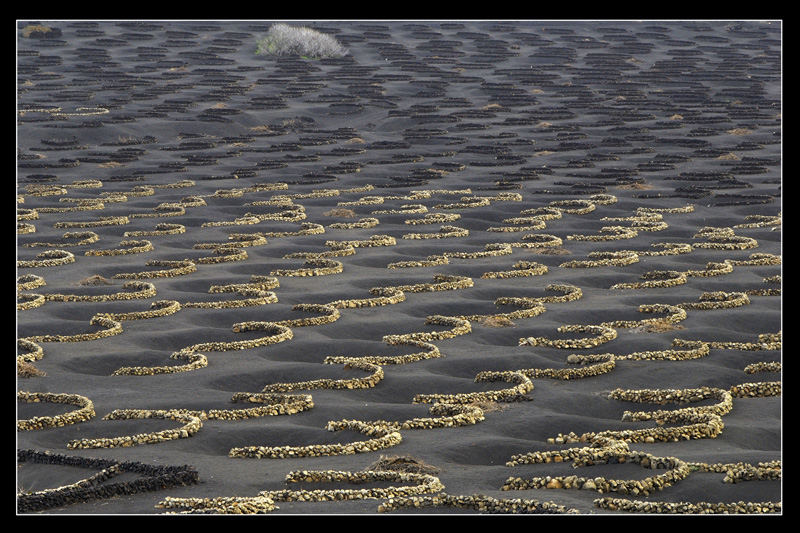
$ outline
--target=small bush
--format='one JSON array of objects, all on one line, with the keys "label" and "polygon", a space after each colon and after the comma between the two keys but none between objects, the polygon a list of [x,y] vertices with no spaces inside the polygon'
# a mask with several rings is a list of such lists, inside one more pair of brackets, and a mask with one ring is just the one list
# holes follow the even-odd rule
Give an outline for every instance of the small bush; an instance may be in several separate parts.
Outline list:
[{"label": "small bush", "polygon": [[466,405],[481,408],[485,413],[490,412],[495,412],[504,410],[508,406],[491,400],[475,400]]},{"label": "small bush", "polygon": [[275,56],[296,55],[314,59],[330,57],[342,57],[349,52],[335,38],[307,27],[295,26],[280,23],[271,26],[266,36],[258,42],[257,54],[262,54]]},{"label": "small bush", "polygon": [[23,361],[17,361],[17,376],[24,378],[37,377],[41,377],[46,376],[46,373],[37,368],[36,366],[29,362]]},{"label": "small bush", "polygon": [[498,316],[490,316],[479,320],[479,323],[484,326],[497,328],[504,327],[514,327],[516,324],[511,320],[506,317]]},{"label": "small bush", "polygon": [[103,276],[97,275],[87,277],[79,282],[82,285],[110,285],[113,283]]},{"label": "small bush", "polygon": [[29,24],[22,29],[22,35],[26,38],[34,38],[57,37],[61,35],[61,30],[49,27],[39,24]]},{"label": "small bush", "polygon": [[330,210],[323,213],[323,215],[331,217],[353,218],[356,217],[356,213],[353,210],[345,208],[335,208]]},{"label": "small bush", "polygon": [[378,461],[375,462],[366,469],[368,471],[393,471],[409,473],[424,474],[434,475],[440,472],[439,468],[426,463],[422,460],[408,455],[400,456],[389,456],[381,455]]}]

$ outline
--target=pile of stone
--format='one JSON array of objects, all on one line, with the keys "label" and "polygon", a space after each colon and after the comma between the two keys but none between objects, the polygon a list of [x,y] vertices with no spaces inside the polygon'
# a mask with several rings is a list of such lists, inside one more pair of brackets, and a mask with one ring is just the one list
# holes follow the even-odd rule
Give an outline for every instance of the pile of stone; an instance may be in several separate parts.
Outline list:
[{"label": "pile of stone", "polygon": [[486,320],[510,320],[535,317],[546,311],[545,307],[538,299],[528,298],[521,298],[501,297],[496,300],[494,304],[498,304],[498,300],[502,300],[505,305],[515,305],[522,308],[512,312],[482,315],[462,315],[458,317],[472,321],[483,322]]},{"label": "pile of stone", "polygon": [[[526,209],[520,212],[521,215],[532,215],[536,217],[536,219],[544,221],[559,219],[563,217],[562,210],[555,207],[548,207],[541,207]],[[504,222],[508,222],[505,219]]]},{"label": "pile of stone", "polygon": [[390,471],[365,471],[353,472],[325,470],[323,471],[293,471],[288,473],[286,477],[286,483],[310,482],[347,482],[357,484],[381,482],[391,482],[404,483],[405,485],[387,487],[383,488],[318,490],[290,490],[262,491],[259,495],[265,496],[277,501],[333,501],[371,499],[384,499],[410,496],[428,493],[438,493],[444,490],[444,486],[436,475]]},{"label": "pile of stone", "polygon": [[25,189],[27,196],[39,197],[63,195],[68,193],[67,189],[63,186],[57,185],[35,184],[30,184],[25,187]]},{"label": "pile of stone", "polygon": [[574,369],[569,368],[565,369],[545,368],[523,369],[517,371],[531,378],[548,378],[564,380],[580,379],[597,376],[611,372],[616,366],[616,355],[608,353],[605,354],[582,355],[572,354],[567,359],[567,363],[575,364],[584,363],[591,363],[580,368]]},{"label": "pile of stone", "polygon": [[155,509],[182,509],[179,511],[169,511],[164,514],[263,514],[271,512],[278,508],[270,498],[262,496],[254,497],[225,497],[203,498],[180,498],[168,497],[156,504]]},{"label": "pile of stone", "polygon": [[362,218],[355,222],[351,222],[347,223],[343,222],[333,223],[329,225],[330,228],[337,229],[366,229],[374,227],[379,224],[379,219],[372,217],[365,217],[367,218]]},{"label": "pile of stone", "polygon": [[782,217],[780,213],[776,216],[762,215],[746,215],[745,220],[750,222],[733,226],[733,228],[756,228],[782,225]]},{"label": "pile of stone", "polygon": [[591,268],[607,266],[625,266],[639,262],[639,256],[637,252],[631,251],[615,251],[603,252],[597,251],[587,254],[592,259],[584,260],[578,260],[568,261],[560,264],[559,267],[566,268]]},{"label": "pile of stone", "polygon": [[558,208],[565,213],[581,215],[590,213],[596,209],[596,202],[583,199],[575,199],[573,200],[559,200],[548,203],[550,207]]},{"label": "pile of stone", "polygon": [[215,264],[227,262],[242,261],[246,260],[249,256],[245,250],[230,246],[226,247],[219,246],[213,250],[215,255],[202,257],[191,259],[192,262],[199,264]]},{"label": "pile of stone", "polygon": [[251,275],[250,282],[237,284],[213,285],[209,288],[209,293],[215,293],[236,292],[243,289],[253,289],[267,291],[276,288],[280,286],[278,277],[258,275]]},{"label": "pile of stone", "polygon": [[697,341],[678,339],[673,339],[673,346],[678,347],[691,347],[698,342],[704,342],[708,344],[710,348],[721,349],[729,349],[753,351],[768,350],[780,350],[782,346],[782,334],[779,332],[775,334],[761,334],[758,336],[759,342],[755,343],[749,343],[729,341]]},{"label": "pile of stone", "polygon": [[637,231],[661,231],[669,227],[667,223],[662,220],[663,216],[659,213],[653,213],[637,212],[634,216],[624,217],[604,217],[600,219],[601,221],[618,222],[630,222],[630,228],[631,228]]},{"label": "pile of stone", "polygon": [[388,209],[374,210],[370,213],[374,215],[383,214],[408,214],[427,213],[428,209],[425,205],[421,204],[405,204],[396,209]]},{"label": "pile of stone", "polygon": [[774,461],[760,462],[755,465],[741,462],[735,463],[717,463],[711,464],[699,462],[697,463],[689,463],[691,468],[696,471],[707,472],[722,473],[726,474],[723,480],[726,483],[736,483],[744,481],[759,480],[778,480],[782,479],[782,469],[780,460]]},{"label": "pile of stone", "polygon": [[272,199],[277,200],[290,199],[288,200],[300,199],[319,198],[340,196],[340,191],[337,189],[315,189],[308,193],[297,193],[282,195],[276,195],[272,196]]},{"label": "pile of stone", "polygon": [[372,235],[369,239],[363,240],[331,240],[325,241],[325,246],[336,249],[350,247],[358,248],[363,247],[392,246],[396,245],[396,239],[388,235]]},{"label": "pile of stone", "polygon": [[320,313],[322,316],[295,319],[291,319],[275,322],[276,324],[293,328],[296,327],[301,327],[321,325],[334,322],[340,318],[340,313],[338,308],[328,304],[297,304],[292,307],[292,310],[309,312],[314,313]]},{"label": "pile of stone", "polygon": [[512,217],[501,220],[504,223],[513,225],[511,226],[505,226],[497,228],[493,228],[493,231],[507,232],[528,231],[528,230],[533,231],[547,228],[545,221],[553,217],[535,215],[533,216]]},{"label": "pile of stone", "polygon": [[[358,453],[366,453],[391,447],[399,444],[402,440],[401,434],[395,428],[371,424],[355,420],[344,420],[342,421],[329,421],[326,427],[329,431],[348,430],[359,432],[368,436],[368,439],[344,444],[325,444],[301,446],[249,446],[232,448],[227,456],[238,458],[286,458],[332,456],[337,455],[350,455]],[[273,498],[273,494],[260,493]]]},{"label": "pile of stone", "polygon": [[520,346],[526,345],[531,346],[545,346],[563,349],[587,349],[595,347],[617,338],[617,331],[611,327],[599,325],[565,325],[558,328],[557,332],[577,332],[581,333],[585,332],[594,334],[597,336],[587,338],[569,339],[551,339],[544,337],[534,337],[520,338],[518,342]]},{"label": "pile of stone", "polygon": [[568,240],[583,241],[610,241],[634,238],[638,236],[638,232],[634,229],[630,227],[616,226],[604,226],[599,229],[600,234],[591,235],[577,234],[571,234],[566,237]]},{"label": "pile of stone", "polygon": [[389,427],[397,429],[429,429],[473,425],[485,419],[484,410],[477,405],[465,404],[434,403],[429,410],[430,415],[439,415],[434,417],[420,417],[402,421],[375,420],[364,422],[368,424]]},{"label": "pile of stone", "polygon": [[409,233],[402,236],[403,239],[418,239],[416,240],[450,238],[465,237],[469,236],[469,230],[455,226],[443,225],[438,232],[428,233]]},{"label": "pile of stone", "polygon": [[79,232],[66,232],[61,236],[65,239],[78,239],[74,242],[34,242],[26,243],[22,246],[29,247],[56,247],[79,246],[93,243],[99,241],[99,236],[97,233],[90,231],[81,231]]},{"label": "pile of stone", "polygon": [[96,416],[93,403],[89,398],[76,394],[62,394],[42,392],[34,392],[18,391],[17,396],[18,400],[30,403],[38,403],[42,402],[74,405],[80,408],[60,415],[35,417],[30,419],[17,421],[17,429],[22,431],[46,429],[65,426],[86,421]]},{"label": "pile of stone", "polygon": [[432,255],[423,260],[413,260],[388,263],[387,268],[393,269],[398,268],[415,268],[435,266],[449,264],[449,260],[447,256],[443,255]]},{"label": "pile of stone", "polygon": [[122,367],[113,372],[112,375],[157,375],[190,371],[200,369],[208,366],[208,361],[205,355],[197,353],[189,349],[183,349],[170,355],[170,358],[177,359],[186,359],[188,363],[180,365],[174,365],[147,367],[134,366]]},{"label": "pile of stone", "polygon": [[704,270],[689,270],[685,272],[686,276],[691,277],[711,277],[731,273],[733,270],[733,264],[728,260],[721,262],[709,262]]},{"label": "pile of stone", "polygon": [[401,345],[411,345],[423,348],[423,351],[414,353],[396,356],[371,355],[363,356],[329,356],[325,358],[323,362],[327,364],[348,364],[354,362],[362,362],[377,365],[393,365],[406,364],[422,360],[443,357],[437,346],[431,343],[424,341],[403,338],[395,339],[392,344]]},{"label": "pile of stone", "polygon": [[181,309],[180,302],[172,300],[159,300],[151,303],[150,310],[124,313],[98,313],[98,315],[106,317],[116,321],[137,320],[155,318],[172,315]]},{"label": "pile of stone", "polygon": [[384,288],[373,294],[379,294],[372,298],[356,299],[338,300],[330,302],[327,305],[340,309],[345,308],[355,308],[370,307],[386,305],[391,305],[405,301],[406,299],[405,293],[401,290],[390,288]]},{"label": "pile of stone", "polygon": [[741,514],[781,513],[783,505],[779,502],[746,502],[724,503],[700,502],[696,503],[684,502],[656,502],[640,501],[618,498],[600,498],[593,501],[598,508],[614,511],[673,514]]},{"label": "pile of stone", "polygon": [[608,479],[600,476],[592,478],[574,475],[568,476],[545,476],[526,479],[515,477],[509,477],[500,490],[559,489],[573,489],[592,490],[601,493],[615,492],[640,496],[646,496],[654,492],[663,490],[688,477],[691,471],[687,463],[675,457],[657,457],[651,454],[642,452],[615,450],[604,448],[594,448],[595,452],[591,454],[591,458],[585,458],[583,463],[577,462],[573,466],[583,466],[607,463],[624,463],[637,464],[644,468],[654,470],[658,469],[667,470],[663,473],[641,479],[631,480]]},{"label": "pile of stone", "polygon": [[702,401],[708,399],[717,400],[716,404],[673,410],[639,411],[639,412],[624,411],[622,421],[633,420],[662,420],[668,416],[672,417],[700,415],[708,413],[721,416],[727,414],[733,407],[733,398],[730,392],[723,389],[708,387],[677,389],[642,389],[638,390],[622,389],[615,389],[609,393],[609,399],[642,403],[651,403],[663,405],[669,403],[689,403]]},{"label": "pile of stone", "polygon": [[[17,451],[17,459],[19,463],[28,462],[42,464],[65,465],[90,469],[101,469],[97,473],[84,480],[62,487],[29,493],[17,493],[17,510],[21,513],[36,512],[77,503],[84,503],[89,501],[189,485],[198,483],[198,472],[190,466],[154,466],[137,462],[109,460],[99,458],[68,456],[26,449]],[[130,481],[111,483],[103,483],[109,478],[124,473],[134,474],[140,476]]]},{"label": "pile of stone", "polygon": [[692,245],[687,243],[652,243],[650,247],[662,249],[659,251],[637,251],[636,253],[641,256],[660,256],[677,255],[689,253],[693,251]]},{"label": "pile of stone", "polygon": [[[684,341],[680,346],[688,348],[687,350],[676,350],[672,349],[652,351],[635,352],[625,355],[615,355],[615,359],[620,360],[671,360],[675,361],[680,360],[687,360],[699,358],[707,356],[710,351],[710,347],[708,343],[701,341]],[[675,340],[672,344],[675,345]]]},{"label": "pile of stone", "polygon": [[750,374],[761,372],[782,372],[782,366],[781,362],[759,362],[748,365],[744,368],[744,372]]},{"label": "pile of stone", "polygon": [[[136,194],[117,192],[102,192],[99,197],[105,204],[116,203],[122,203],[128,201],[128,196],[137,196]],[[128,235],[122,234],[127,237]]]},{"label": "pile of stone", "polygon": [[638,207],[636,210],[637,213],[667,213],[671,214],[680,213],[688,213],[694,211],[694,205],[690,204],[682,207],[672,208],[664,208],[642,207]]},{"label": "pile of stone", "polygon": [[530,305],[539,305],[545,303],[563,303],[580,299],[583,295],[582,291],[579,287],[569,284],[550,284],[545,287],[545,291],[552,292],[560,292],[564,294],[557,296],[549,296],[536,298],[522,297],[502,297],[495,300],[495,305],[523,305],[527,302]]},{"label": "pile of stone", "polygon": [[169,267],[165,269],[126,273],[117,273],[113,277],[119,279],[144,279],[173,277],[190,274],[197,271],[196,264],[190,260],[179,260],[175,261],[161,260],[151,260],[146,263],[146,266],[156,266]]},{"label": "pile of stone", "polygon": [[218,342],[209,342],[194,344],[184,349],[196,351],[213,351],[218,352],[223,351],[242,350],[284,342],[293,338],[293,332],[289,327],[272,322],[254,321],[233,323],[232,330],[235,334],[250,331],[263,331],[269,334],[266,336],[244,341]]},{"label": "pile of stone", "polygon": [[691,309],[704,310],[732,308],[750,304],[750,300],[746,293],[738,292],[712,291],[714,292],[704,292],[700,297],[700,302],[691,302],[678,304],[677,307],[684,309]]},{"label": "pile of stone", "polygon": [[17,213],[16,217],[17,221],[26,220],[38,220],[39,218],[38,212],[36,209],[18,208],[17,209]]},{"label": "pile of stone", "polygon": [[683,423],[684,425],[668,427],[659,426],[655,428],[636,430],[609,430],[598,432],[588,432],[579,436],[571,432],[566,435],[559,434],[555,439],[556,443],[560,439],[565,442],[588,442],[598,438],[621,440],[628,442],[638,442],[653,443],[658,441],[663,442],[677,442],[681,440],[689,440],[711,438],[716,438],[722,431],[724,425],[720,416],[713,414],[700,414],[686,411],[674,415],[668,412],[662,414],[657,420],[658,424],[675,423]]},{"label": "pile of stone", "polygon": [[16,310],[27,310],[31,309],[36,308],[42,305],[46,302],[45,296],[40,294],[26,293],[19,293],[17,296],[17,301]]},{"label": "pile of stone", "polygon": [[684,320],[687,316],[686,311],[680,307],[664,304],[645,304],[639,306],[639,311],[646,313],[658,313],[662,312],[671,313],[669,316],[652,319],[645,319],[637,321],[627,321],[623,320],[606,322],[599,324],[602,326],[614,328],[628,328],[645,327],[652,324],[675,324]]},{"label": "pile of stone", "polygon": [[156,296],[157,292],[155,287],[152,283],[139,281],[127,281],[121,286],[126,292],[121,292],[109,294],[89,295],[47,293],[43,295],[47,301],[78,302],[91,302],[112,301],[141,299],[150,298]]},{"label": "pile of stone", "polygon": [[513,387],[506,389],[478,392],[454,394],[418,394],[413,397],[413,403],[436,403],[459,404],[472,404],[478,402],[510,402],[521,401],[531,399],[525,395],[533,390],[534,386],[530,379],[520,371],[483,371],[476,374],[475,382],[486,382],[503,381],[517,384]]},{"label": "pile of stone", "polygon": [[275,276],[299,277],[320,276],[335,274],[343,272],[343,266],[341,262],[329,259],[321,258],[307,259],[303,266],[307,268],[293,269],[280,269],[270,272],[270,275]]},{"label": "pile of stone", "polygon": [[187,196],[182,198],[179,203],[185,207],[197,207],[206,206],[207,204],[204,199],[200,196]]},{"label": "pile of stone", "polygon": [[132,219],[141,218],[153,218],[181,216],[187,213],[183,205],[179,203],[162,203],[153,208],[154,213],[132,213],[127,216]]},{"label": "pile of stone", "polygon": [[380,196],[365,196],[354,201],[337,202],[337,206],[342,207],[356,206],[375,205],[379,205],[384,203],[384,197]]},{"label": "pile of stone", "polygon": [[264,237],[280,237],[295,236],[312,235],[325,234],[325,228],[320,224],[308,222],[303,222],[299,225],[301,229],[296,231],[274,232],[263,232],[257,235]]},{"label": "pile of stone", "polygon": [[515,270],[507,271],[494,271],[486,272],[481,275],[481,278],[485,279],[492,278],[503,278],[526,277],[543,275],[548,272],[547,266],[531,261],[518,261],[511,266]]},{"label": "pile of stone", "polygon": [[[277,383],[266,385],[261,392],[287,392],[295,390],[326,389],[338,390],[347,389],[362,389],[375,387],[384,377],[384,373],[382,367],[367,361],[356,358],[347,358],[344,363],[346,369],[354,368],[372,373],[370,375],[362,378],[342,379],[338,380],[326,378],[299,382],[285,383]],[[329,360],[325,360],[329,365],[334,363]]]},{"label": "pile of stone", "polygon": [[520,193],[504,192],[499,192],[494,195],[490,196],[478,196],[475,198],[485,198],[491,201],[503,201],[520,202],[524,199]]},{"label": "pile of stone", "polygon": [[394,289],[406,292],[428,292],[450,290],[455,290],[474,287],[474,282],[471,277],[452,275],[436,274],[434,277],[434,283],[427,283],[408,285],[404,285],[389,287],[378,287],[370,289],[370,294],[378,294],[387,289]]},{"label": "pile of stone", "polygon": [[529,217],[525,218],[521,217],[516,217],[518,218],[506,219],[509,223],[517,225],[509,226],[490,226],[484,231],[495,232],[512,232],[535,231],[544,229],[547,227],[545,221],[535,217]]},{"label": "pile of stone", "polygon": [[489,257],[507,255],[511,254],[513,251],[511,245],[506,243],[489,243],[484,246],[484,251],[478,252],[443,252],[442,255],[449,258],[471,259]]},{"label": "pile of stone", "polygon": [[26,340],[37,342],[78,342],[98,339],[116,335],[122,333],[122,328],[121,323],[101,315],[97,314],[92,317],[90,321],[90,325],[96,325],[105,328],[97,332],[72,335],[42,335],[26,337]]},{"label": "pile of stone", "polygon": [[[302,205],[289,203],[291,204],[278,204],[285,209],[276,213],[259,213],[255,214],[251,213],[246,213],[245,216],[254,217],[260,222],[267,221],[299,222],[306,219],[305,209]],[[255,205],[257,202],[253,202]]]},{"label": "pile of stone", "polygon": [[464,209],[488,206],[492,203],[488,198],[482,197],[472,197],[466,196],[461,198],[459,202],[454,203],[438,204],[434,205],[434,208],[439,209]]},{"label": "pile of stone", "polygon": [[736,397],[745,398],[779,396],[781,395],[782,385],[780,381],[776,381],[772,382],[763,382],[745,383],[732,386],[730,390],[731,394]]},{"label": "pile of stone", "polygon": [[47,250],[36,255],[36,259],[30,260],[17,260],[17,268],[26,268],[45,267],[60,266],[75,262],[74,254],[65,250]]},{"label": "pile of stone", "polygon": [[206,412],[206,418],[221,420],[240,420],[266,416],[292,415],[313,408],[314,404],[311,395],[303,394],[286,394],[252,393],[241,392],[233,394],[232,402],[241,402],[263,404],[257,407],[229,410],[212,409]]},{"label": "pile of stone", "polygon": [[415,225],[435,224],[439,223],[452,222],[461,218],[461,215],[456,213],[428,213],[424,217],[415,219],[405,219],[404,224]]},{"label": "pile of stone", "polygon": [[154,186],[136,185],[131,190],[124,193],[126,198],[131,197],[140,197],[151,196],[155,194]]},{"label": "pile of stone", "polygon": [[451,507],[471,510],[481,513],[499,514],[503,513],[522,514],[577,514],[579,511],[551,502],[540,502],[536,500],[520,499],[498,499],[483,495],[458,495],[438,494],[431,496],[417,496],[390,498],[378,507],[378,512],[391,512],[406,508],[439,507]]},{"label": "pile of stone", "polygon": [[272,322],[264,322],[256,321],[236,323],[232,326],[232,331],[236,332],[257,331],[267,331],[270,335],[246,341],[216,342],[200,343],[183,348],[171,354],[170,358],[189,360],[187,364],[170,366],[140,367],[123,367],[115,371],[112,375],[153,375],[191,371],[208,366],[207,357],[197,351],[225,351],[250,349],[256,347],[274,344],[293,339],[293,331],[288,327]]},{"label": "pile of stone", "polygon": [[161,222],[155,225],[155,229],[149,230],[127,231],[121,235],[124,237],[155,237],[159,235],[179,235],[182,233],[186,233],[186,227],[182,224],[170,224],[166,222]]},{"label": "pile of stone", "polygon": [[692,244],[696,248],[723,250],[743,250],[753,248],[758,246],[758,242],[752,238],[741,236],[737,236],[732,228],[716,227],[702,227],[694,236],[694,238],[706,237],[707,241]]},{"label": "pile of stone", "polygon": [[435,340],[442,340],[468,334],[472,331],[470,321],[458,317],[454,317],[439,315],[431,315],[426,318],[425,324],[451,326],[450,330],[427,332],[418,332],[395,335],[385,335],[382,340],[391,345],[404,344],[408,341],[416,341],[429,342]]},{"label": "pile of stone", "polygon": [[156,432],[108,438],[85,438],[72,440],[67,443],[67,449],[128,447],[145,444],[150,444],[190,437],[199,431],[202,427],[202,419],[205,418],[205,413],[180,409],[160,410],[136,409],[119,409],[111,412],[102,418],[106,420],[151,419],[169,419],[183,422],[184,426],[174,429],[168,429]]},{"label": "pile of stone", "polygon": [[334,249],[322,252],[295,252],[284,255],[283,258],[288,259],[314,259],[334,257],[340,257],[354,255],[356,254],[356,249],[352,246],[335,247]]},{"label": "pile of stone", "polygon": [[120,248],[106,249],[93,249],[87,250],[83,253],[88,256],[102,256],[123,255],[148,252],[154,250],[154,248],[151,242],[147,240],[124,240],[119,243]]},{"label": "pile of stone", "polygon": [[609,289],[632,289],[655,288],[662,288],[671,287],[687,283],[687,273],[673,270],[658,270],[647,272],[639,277],[647,281],[619,283],[612,285]]},{"label": "pile of stone", "polygon": [[[250,214],[237,218],[232,221],[214,221],[204,222],[200,227],[216,227],[225,226],[248,225],[252,225],[260,223],[262,220],[257,216]],[[290,212],[283,212],[286,213],[290,213],[293,217],[296,213],[292,211]],[[304,213],[302,218],[305,218]]]},{"label": "pile of stone", "polygon": [[240,233],[229,234],[229,241],[220,243],[216,242],[198,243],[193,245],[193,249],[215,249],[221,247],[237,248],[259,246],[268,244],[267,240],[263,234],[256,233],[252,234]]},{"label": "pile of stone", "polygon": [[548,234],[527,234],[520,237],[524,241],[529,241],[531,242],[515,243],[511,243],[511,247],[528,248],[535,248],[558,247],[563,244],[563,240],[556,236]]},{"label": "pile of stone", "polygon": [[32,362],[39,360],[43,357],[43,350],[40,345],[28,339],[22,338],[17,340],[18,350],[25,350],[25,352],[17,355],[17,361]]}]

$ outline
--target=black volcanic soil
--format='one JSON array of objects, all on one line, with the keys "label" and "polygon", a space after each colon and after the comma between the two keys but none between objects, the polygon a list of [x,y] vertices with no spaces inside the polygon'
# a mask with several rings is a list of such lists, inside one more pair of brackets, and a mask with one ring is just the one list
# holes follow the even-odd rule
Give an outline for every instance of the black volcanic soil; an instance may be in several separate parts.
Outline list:
[{"label": "black volcanic soil", "polygon": [[[166,317],[122,321],[122,334],[83,342],[41,342],[44,357],[34,363],[47,376],[17,379],[17,390],[79,394],[92,400],[97,417],[63,428],[16,432],[16,448],[159,465],[193,465],[199,484],[48,508],[51,514],[160,514],[155,505],[166,497],[254,496],[260,491],[286,488],[285,475],[292,470],[363,470],[384,454],[413,456],[436,468],[447,493],[552,501],[583,513],[609,513],[592,504],[598,493],[585,490],[500,491],[508,476],[588,475],[565,464],[505,466],[512,454],[565,448],[546,440],[561,433],[649,427],[647,422],[622,422],[623,410],[662,408],[608,399],[612,389],[718,387],[781,379],[779,373],[745,374],[748,363],[781,361],[781,351],[712,349],[706,357],[684,361],[619,361],[611,373],[579,380],[534,379],[529,401],[503,404],[474,426],[401,431],[403,442],[385,450],[351,455],[286,459],[230,459],[231,447],[323,444],[361,440],[360,433],[325,431],[330,420],[400,420],[428,416],[428,405],[411,402],[416,394],[472,392],[504,388],[506,383],[475,383],[479,371],[570,367],[565,360],[572,353],[616,353],[669,349],[673,339],[750,342],[782,328],[781,296],[751,295],[749,304],[729,309],[689,310],[679,329],[651,333],[619,328],[616,340],[584,351],[517,345],[521,337],[575,338],[555,331],[561,325],[653,318],[637,310],[642,304],[697,302],[705,291],[739,292],[780,286],[763,281],[782,272],[781,265],[735,266],[732,272],[666,288],[611,290],[654,270],[703,270],[709,262],[746,259],[753,253],[782,254],[781,225],[734,229],[736,235],[757,240],[757,247],[740,250],[696,248],[684,255],[646,256],[628,266],[569,268],[558,266],[597,251],[654,250],[653,243],[707,243],[698,233],[704,227],[729,228],[781,212],[781,25],[775,22],[477,22],[308,22],[340,40],[351,52],[341,59],[272,58],[254,54],[257,40],[271,26],[269,21],[18,21],[17,57],[17,213],[38,209],[34,232],[17,234],[17,259],[25,261],[50,248],[70,250],[76,261],[62,266],[17,268],[17,276],[41,275],[47,284],[24,293],[109,294],[125,291],[115,274],[160,269],[147,261],[195,259],[215,255],[197,244],[227,242],[232,233],[296,232],[304,222],[324,226],[324,233],[267,237],[267,244],[245,248],[246,260],[197,265],[195,273],[154,279],[155,297],[109,302],[51,302],[17,313],[17,336],[71,335],[99,330],[88,323],[96,313],[144,311],[153,301],[206,302],[244,298],[232,292],[209,294],[210,286],[245,282],[276,270],[302,268],[304,260],[286,254],[329,251],[326,241],[364,240],[379,234],[396,238],[394,246],[358,247],[354,255],[336,257],[344,271],[326,276],[278,277],[277,303],[224,309],[186,307]],[[179,426],[162,420],[102,421],[114,409],[231,409],[234,392],[257,392],[270,383],[363,377],[367,372],[321,363],[329,355],[403,355],[417,348],[385,344],[383,335],[446,329],[424,324],[428,315],[492,314],[517,309],[493,304],[499,296],[547,296],[546,285],[567,283],[583,289],[580,300],[545,304],[546,312],[499,329],[473,322],[470,334],[435,342],[443,357],[382,367],[386,377],[371,389],[309,391],[315,407],[297,414],[236,421],[210,420],[191,438],[125,448],[69,450],[71,439],[128,435]],[[170,354],[194,343],[258,338],[260,333],[233,333],[233,323],[314,317],[291,306],[370,297],[369,288],[432,282],[435,274],[469,276],[475,286],[453,291],[406,293],[405,302],[370,308],[345,308],[332,324],[293,328],[293,340],[240,351],[205,352],[209,366],[188,372],[151,376],[112,376],[119,367],[177,364]],[[736,399],[717,439],[630,444],[633,449],[695,462],[753,464],[782,458],[782,397]],[[781,501],[780,481],[722,482],[723,474],[696,473],[646,500],[657,501]],[[531,232],[562,238],[561,254],[515,247],[513,253],[419,268],[387,269],[389,263],[424,259],[445,252],[480,252],[490,243],[518,243]],[[617,198],[585,214],[564,213],[541,230],[490,232],[526,210],[600,194]],[[676,208],[688,205],[693,212],[663,214],[666,229],[610,241],[567,240],[568,235],[598,235],[604,226],[625,226],[637,208]],[[17,468],[18,487],[33,491],[74,483],[96,471],[25,462]],[[378,499],[320,503],[280,502],[273,514],[377,514]],[[306,216],[302,221],[263,220],[255,224],[203,226],[287,209],[278,205],[250,204],[292,194]],[[426,213],[372,214],[420,203],[431,213],[460,213],[458,220],[420,225],[404,223]],[[480,278],[487,271],[510,271],[519,260],[548,266],[544,275],[502,279]],[[85,255],[85,251],[119,248],[121,240],[150,240],[153,250],[123,255]],[[17,419],[68,412],[72,406],[18,403]],[[596,474],[625,480],[644,475],[629,465],[590,466]],[[126,224],[81,228],[56,227],[60,223],[128,216]],[[443,225],[467,229],[469,235],[436,239],[402,238],[411,233],[437,233]],[[184,225],[184,234],[125,237],[124,232],[150,231],[161,223]],[[474,197],[519,194],[522,201],[493,200],[487,205],[441,208]],[[61,212],[45,209],[70,207],[103,196],[103,209]],[[64,233],[93,230],[98,242],[76,245]],[[329,226],[372,217],[380,222],[373,227],[342,229]],[[36,23],[59,30],[25,37],[22,29]],[[112,284],[86,287],[79,282],[97,274]],[[354,218],[325,215],[337,206],[353,210]],[[180,201],[187,204],[182,215],[163,216]],[[446,508],[428,508],[429,513],[464,513]],[[146,191],[117,202],[112,195]],[[30,247],[25,244],[50,242],[67,246]],[[47,185],[54,194],[37,195]]]}]

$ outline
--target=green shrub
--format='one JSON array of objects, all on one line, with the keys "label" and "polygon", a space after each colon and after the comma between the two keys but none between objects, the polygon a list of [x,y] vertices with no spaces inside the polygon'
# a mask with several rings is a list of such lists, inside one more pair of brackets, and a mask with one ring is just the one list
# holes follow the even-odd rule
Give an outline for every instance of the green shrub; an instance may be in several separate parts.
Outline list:
[{"label": "green shrub", "polygon": [[314,59],[330,57],[342,57],[349,52],[335,38],[307,27],[286,25],[288,24],[279,23],[271,26],[266,36],[258,42],[257,54],[276,56],[296,55]]}]

